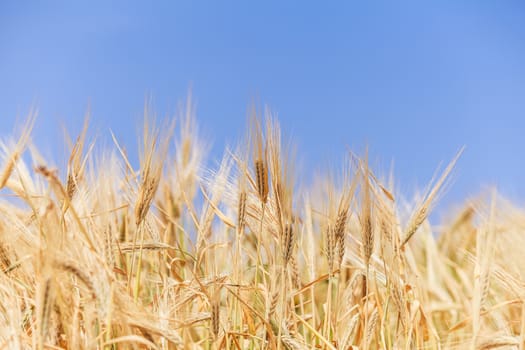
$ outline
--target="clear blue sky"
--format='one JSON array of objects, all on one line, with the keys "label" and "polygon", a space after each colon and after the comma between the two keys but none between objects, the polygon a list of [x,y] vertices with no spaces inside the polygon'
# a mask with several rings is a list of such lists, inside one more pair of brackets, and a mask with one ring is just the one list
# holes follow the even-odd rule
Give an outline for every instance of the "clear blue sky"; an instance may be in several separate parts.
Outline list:
[{"label": "clear blue sky", "polygon": [[424,187],[439,163],[448,161],[462,145],[468,146],[456,172],[455,182],[444,201],[453,202],[480,191],[483,185],[497,184],[506,195],[522,202],[525,190],[525,1],[348,1],[342,2],[194,1],[138,2],[98,1],[28,2],[7,0],[0,3],[0,137],[10,133],[16,118],[25,116],[32,105],[40,110],[35,139],[45,152],[54,153],[56,163],[61,162],[60,123],[77,132],[88,104],[92,107],[92,128],[106,139],[110,127],[131,152],[135,150],[145,96],[151,93],[158,116],[173,113],[191,85],[197,105],[198,120],[205,135],[214,141],[215,154],[227,143],[233,143],[243,134],[248,106],[254,98],[276,110],[285,131],[297,142],[304,173],[342,158],[347,146],[361,151],[369,144],[372,162],[380,169],[387,170],[393,159],[400,190],[410,194],[416,186]]}]

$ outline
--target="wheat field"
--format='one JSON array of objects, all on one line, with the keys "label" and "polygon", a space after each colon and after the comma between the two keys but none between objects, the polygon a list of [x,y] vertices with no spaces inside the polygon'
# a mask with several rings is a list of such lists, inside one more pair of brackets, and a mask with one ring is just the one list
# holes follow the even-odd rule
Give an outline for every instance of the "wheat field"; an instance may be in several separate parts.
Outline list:
[{"label": "wheat field", "polygon": [[110,147],[100,152],[88,135],[89,122],[69,143],[69,161],[62,167],[54,167],[41,156],[31,139],[35,116],[29,116],[20,131],[0,143],[0,349],[362,349],[525,349],[525,213],[493,192],[468,199],[449,221],[440,223],[438,235],[427,217],[450,183],[450,176],[462,150],[434,178],[419,198],[409,202],[395,191],[393,177],[375,173],[365,154],[358,156],[350,152],[341,163],[305,187],[295,166],[294,150],[281,135],[279,123],[268,113],[253,113],[244,142],[226,151],[215,167],[204,161],[207,147],[199,135],[191,108],[171,122],[155,123],[146,110],[139,166],[133,167],[124,147],[114,136]]}]

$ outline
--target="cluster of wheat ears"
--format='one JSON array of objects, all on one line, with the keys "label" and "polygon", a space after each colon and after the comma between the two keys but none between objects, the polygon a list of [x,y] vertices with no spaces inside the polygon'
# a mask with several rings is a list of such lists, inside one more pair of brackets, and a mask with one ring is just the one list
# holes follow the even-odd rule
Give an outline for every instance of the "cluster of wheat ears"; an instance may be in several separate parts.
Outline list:
[{"label": "cluster of wheat ears", "polygon": [[1,141],[0,148],[0,349],[460,349],[525,348],[525,255],[525,214],[494,194],[470,200],[436,235],[427,221],[429,213],[446,184],[459,154],[429,185],[425,193],[412,204],[394,195],[392,179],[384,182],[370,170],[367,158],[349,154],[338,172],[321,176],[309,190],[300,190],[291,150],[281,138],[279,123],[266,112],[251,118],[247,140],[235,149],[228,150],[215,167],[204,167],[205,144],[199,139],[190,104],[175,123],[154,124],[146,115],[139,169],[134,168],[125,151],[114,136],[111,149],[98,152],[86,136],[88,122],[76,140],[70,142],[70,157],[63,170],[48,164],[31,142],[32,115],[14,139]]}]

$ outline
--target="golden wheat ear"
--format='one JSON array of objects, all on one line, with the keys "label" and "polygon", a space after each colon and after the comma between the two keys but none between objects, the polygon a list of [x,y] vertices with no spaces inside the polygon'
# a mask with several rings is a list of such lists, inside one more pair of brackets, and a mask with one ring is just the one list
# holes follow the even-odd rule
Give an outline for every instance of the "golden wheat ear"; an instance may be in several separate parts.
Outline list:
[{"label": "golden wheat ear", "polygon": [[436,200],[439,196],[441,191],[449,177],[450,174],[454,168],[459,158],[462,154],[465,148],[463,146],[445,169],[442,174],[428,193],[424,198],[422,203],[414,213],[408,223],[405,232],[401,245],[402,248],[417,231],[420,226],[426,219]]},{"label": "golden wheat ear", "polygon": [[294,248],[296,236],[296,220],[293,215],[292,211],[293,203],[293,161],[291,153],[289,149],[283,147],[280,125],[277,121],[273,119],[269,111],[267,111],[266,122],[266,130],[271,178],[272,192],[273,196],[272,201],[275,207],[275,212],[276,222],[281,242],[281,251],[285,267],[291,259]]},{"label": "golden wheat ear", "polygon": [[340,268],[344,258],[347,229],[347,225],[351,215],[350,207],[354,196],[358,178],[354,176],[352,180],[348,180],[348,175],[345,170],[343,182],[343,188],[340,197],[337,212],[337,216],[334,228],[335,237],[337,241],[338,251],[338,264]]},{"label": "golden wheat ear", "polygon": [[[77,189],[80,181],[83,178],[85,166],[88,158],[88,154],[83,158],[84,149],[86,141],[87,132],[90,118],[90,114],[86,113],[82,130],[80,134],[77,138],[72,148],[70,156],[68,161],[67,174],[67,178],[66,191],[69,198],[71,200]],[[93,147],[94,143],[89,146],[90,151]]]},{"label": "golden wheat ear", "polygon": [[362,196],[361,201],[361,213],[360,218],[363,254],[364,261],[367,271],[369,267],[371,257],[373,252],[374,244],[374,236],[372,214],[373,203],[372,202],[370,178],[370,172],[368,162],[368,150],[364,162],[361,179],[362,179],[361,188],[361,192]]},{"label": "golden wheat ear", "polygon": [[268,154],[267,141],[262,129],[261,122],[258,117],[254,106],[251,115],[251,137],[253,146],[253,159],[255,172],[256,186],[257,193],[261,203],[266,203],[268,198],[269,188]]},{"label": "golden wheat ear", "polygon": [[28,145],[30,141],[30,137],[33,129],[36,118],[36,112],[31,112],[23,125],[22,129],[21,134],[13,150],[9,156],[3,170],[0,174],[0,189],[5,187],[19,159]]},{"label": "golden wheat ear", "polygon": [[166,159],[169,144],[174,128],[174,122],[168,123],[160,128],[156,127],[154,119],[149,114],[148,108],[146,106],[145,111],[144,125],[143,146],[141,150],[140,179],[139,192],[135,206],[135,215],[136,225],[139,226],[144,220],[148,212],[153,199],[157,191],[161,178],[165,157]]}]

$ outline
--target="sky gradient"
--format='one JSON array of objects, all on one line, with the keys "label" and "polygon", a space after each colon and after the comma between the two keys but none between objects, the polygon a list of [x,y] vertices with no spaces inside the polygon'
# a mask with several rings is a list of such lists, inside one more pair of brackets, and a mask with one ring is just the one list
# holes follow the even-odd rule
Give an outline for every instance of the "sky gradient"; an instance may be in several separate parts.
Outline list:
[{"label": "sky gradient", "polygon": [[373,168],[385,173],[393,160],[399,191],[409,196],[428,182],[439,164],[448,162],[462,146],[467,146],[455,172],[453,185],[443,200],[447,203],[458,203],[489,185],[497,185],[504,195],[522,204],[525,197],[525,165],[521,157],[525,146],[525,2],[503,1],[385,1],[313,2],[184,1],[140,3],[112,1],[51,2],[1,1],[0,6],[0,138],[10,134],[17,117],[23,119],[33,105],[40,110],[34,139],[45,155],[52,155],[57,163],[63,162],[62,124],[73,133],[78,132],[88,105],[92,112],[92,130],[109,144],[108,129],[112,130],[133,155],[136,149],[145,98],[150,95],[158,117],[175,114],[179,102],[184,100],[190,87],[197,107],[197,119],[203,134],[213,142],[214,158],[228,144],[234,144],[244,134],[248,108],[253,100],[270,107],[277,115],[285,132],[297,145],[299,162],[305,174],[340,161],[349,147],[361,153],[368,144]]}]

